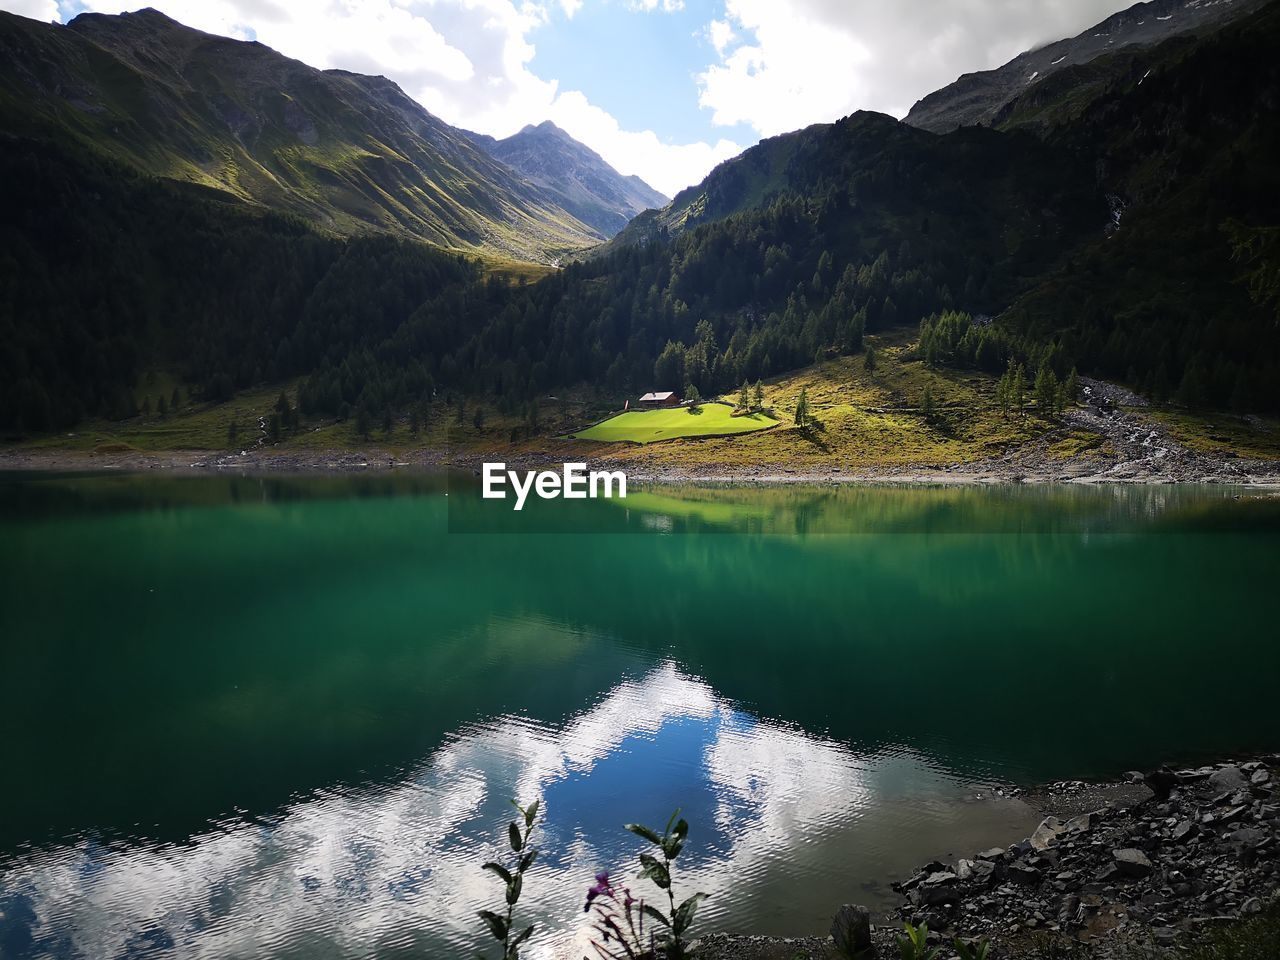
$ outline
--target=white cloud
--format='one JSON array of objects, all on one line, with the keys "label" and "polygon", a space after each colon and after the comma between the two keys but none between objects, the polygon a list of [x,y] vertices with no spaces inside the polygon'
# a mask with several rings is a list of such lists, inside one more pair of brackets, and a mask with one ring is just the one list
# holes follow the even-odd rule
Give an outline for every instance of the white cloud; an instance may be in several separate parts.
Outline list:
[{"label": "white cloud", "polygon": [[737,40],[737,36],[728,20],[713,20],[707,27],[706,34],[707,38],[719,55],[723,56],[725,49]]},{"label": "white cloud", "polygon": [[[837,118],[861,108],[903,116],[918,98],[955,80],[961,73],[995,67],[1035,45],[1077,33],[1126,5],[1122,0],[966,0],[913,0],[908,4],[849,3],[845,0],[726,0],[724,20],[712,21],[707,32],[719,58],[699,75],[701,105],[713,111],[713,122],[720,124],[746,123],[766,136]],[[728,35],[737,30],[739,46]]]},{"label": "white cloud", "polygon": [[[150,5],[185,24],[213,33],[245,39],[254,38],[287,55],[319,68],[337,68],[389,77],[434,114],[454,125],[499,137],[509,136],[527,124],[550,119],[597,152],[623,174],[634,174],[668,195],[700,180],[717,163],[742,151],[732,140],[670,144],[650,130],[628,130],[579,91],[561,89],[556,80],[544,80],[529,69],[535,51],[530,35],[534,29],[549,22],[553,10],[569,18],[581,9],[585,0],[558,0],[554,3],[505,0],[291,0],[287,4],[264,0],[85,0],[85,7],[94,12],[117,13]],[[52,20],[57,10],[50,0],[0,0],[0,6],[26,8]],[[678,10],[683,0],[634,0],[642,10]]]},{"label": "white cloud", "polygon": [[[415,943],[419,953],[465,955],[476,941],[475,911],[501,890],[477,865],[503,853],[492,832],[510,816],[504,797],[539,798],[546,813],[563,827],[567,817],[551,805],[611,788],[609,772],[598,773],[603,762],[654,743],[658,762],[680,755],[662,731],[696,725],[707,745],[688,778],[703,778],[716,799],[711,815],[727,840],[681,868],[685,886],[712,894],[704,924],[719,914],[741,923],[759,904],[777,901],[779,881],[798,897],[807,881],[829,895],[833,869],[900,875],[954,837],[959,817],[976,847],[1009,831],[1008,818],[1026,814],[956,802],[969,791],[953,784],[924,758],[900,747],[860,757],[846,745],[748,715],[669,663],[619,684],[591,708],[553,728],[514,716],[462,728],[396,783],[359,789],[322,789],[263,820],[233,818],[186,842],[170,844],[73,842],[22,852],[0,874],[0,899],[17,893],[28,901],[32,936],[86,956],[120,956],[144,934],[175,940],[177,956],[256,956],[268,952],[370,954],[377,945]],[[542,931],[528,953],[532,960],[581,955],[588,950],[581,898],[595,868],[631,860],[635,846],[616,828],[606,833],[544,833],[521,914]],[[627,793],[651,799],[664,792],[665,779],[627,784]],[[810,857],[834,843],[850,851],[848,859]],[[1000,817],[985,836],[974,831],[982,817]],[[885,835],[898,837],[892,859],[883,853]],[[705,838],[713,823],[695,824]]]},{"label": "white cloud", "polygon": [[0,0],[0,8],[16,14],[45,22],[49,22],[57,19],[59,11],[55,0]]},{"label": "white cloud", "polygon": [[628,0],[628,9],[644,12],[652,12],[656,10],[663,12],[676,12],[684,9],[684,0]]}]

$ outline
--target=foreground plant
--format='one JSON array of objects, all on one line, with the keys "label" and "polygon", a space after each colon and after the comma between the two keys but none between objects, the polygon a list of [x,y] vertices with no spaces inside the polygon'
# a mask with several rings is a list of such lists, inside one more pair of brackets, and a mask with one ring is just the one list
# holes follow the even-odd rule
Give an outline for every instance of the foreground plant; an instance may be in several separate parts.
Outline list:
[{"label": "foreground plant", "polygon": [[518,821],[512,821],[508,828],[508,838],[513,856],[512,867],[508,867],[496,862],[485,863],[481,868],[494,874],[505,883],[506,912],[504,916],[489,910],[480,911],[478,915],[486,922],[490,933],[502,946],[501,960],[519,960],[519,947],[534,933],[534,926],[530,925],[513,937],[513,913],[522,891],[523,877],[538,856],[538,850],[530,845],[539,804],[536,800],[526,808],[511,800],[512,805],[522,814],[523,831]]},{"label": "foreground plant", "polygon": [[927,923],[923,923],[918,926],[914,926],[909,923],[904,923],[903,928],[906,936],[898,938],[897,943],[901,960],[934,960],[940,952],[939,947],[928,948],[928,941],[929,930]]},{"label": "foreground plant", "polygon": [[700,892],[694,893],[677,906],[672,879],[672,867],[683,848],[688,834],[688,825],[677,810],[673,813],[661,835],[651,829],[639,824],[626,824],[626,829],[649,842],[660,851],[661,859],[647,852],[640,854],[641,876],[649,879],[668,896],[669,912],[665,913],[649,904],[642,905],[642,913],[663,927],[654,938],[658,946],[663,947],[669,960],[687,960],[692,954],[686,939],[700,903],[708,895]]},{"label": "foreground plant", "polygon": [[621,887],[621,899],[611,883],[607,871],[596,874],[594,885],[589,889],[584,910],[593,914],[592,928],[599,939],[592,938],[591,946],[602,960],[635,960],[652,956],[656,945],[656,939],[651,926],[647,934],[645,927],[646,905],[643,900],[634,898],[628,886]]}]

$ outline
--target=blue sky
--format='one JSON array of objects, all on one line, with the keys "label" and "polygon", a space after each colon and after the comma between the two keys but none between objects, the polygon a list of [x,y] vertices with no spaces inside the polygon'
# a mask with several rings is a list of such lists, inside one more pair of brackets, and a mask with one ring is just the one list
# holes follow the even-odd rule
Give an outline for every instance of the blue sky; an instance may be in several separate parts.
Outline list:
[{"label": "blue sky", "polygon": [[595,150],[623,174],[637,174],[668,196],[701,180],[712,167],[766,137],[867,109],[902,117],[914,101],[965,72],[996,67],[1031,46],[1079,32],[1126,5],[1122,0],[833,0],[0,0],[0,8],[44,20],[66,21],[83,9],[112,14],[152,5],[189,26],[227,36],[257,40],[311,65],[388,76],[435,115],[457,126],[501,137],[549,119]]},{"label": "blue sky", "polygon": [[698,105],[698,74],[716,55],[705,31],[708,22],[723,14],[724,4],[689,0],[683,9],[664,14],[637,12],[616,1],[584,5],[572,18],[558,17],[535,30],[531,36],[537,50],[530,67],[539,76],[558,79],[562,86],[587,91],[593,102],[612,114],[626,129],[652,129],[671,142],[686,142],[724,136],[747,145],[757,138],[749,125],[742,123],[712,128],[710,111]]}]

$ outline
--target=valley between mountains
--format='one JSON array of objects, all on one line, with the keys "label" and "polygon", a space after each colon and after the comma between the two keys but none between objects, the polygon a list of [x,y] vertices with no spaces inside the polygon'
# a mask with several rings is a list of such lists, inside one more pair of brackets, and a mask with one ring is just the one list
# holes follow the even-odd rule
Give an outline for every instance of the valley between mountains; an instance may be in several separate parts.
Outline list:
[{"label": "valley between mountains", "polygon": [[[456,128],[428,113],[388,79],[312,68],[261,45],[199,33],[155,11],[78,17],[63,27],[0,13],[0,207],[5,225],[0,272],[0,426],[5,464],[303,466],[583,457],[660,478],[868,477],[1274,481],[1280,448],[1280,133],[1276,121],[1280,3],[1153,0],[987,73],[970,75],[920,101],[904,121],[865,112],[763,141],[670,200],[546,122],[500,140]],[[639,446],[568,439],[654,390],[681,394],[692,418],[711,399],[738,413],[750,393],[776,427],[732,437],[696,436]]]}]

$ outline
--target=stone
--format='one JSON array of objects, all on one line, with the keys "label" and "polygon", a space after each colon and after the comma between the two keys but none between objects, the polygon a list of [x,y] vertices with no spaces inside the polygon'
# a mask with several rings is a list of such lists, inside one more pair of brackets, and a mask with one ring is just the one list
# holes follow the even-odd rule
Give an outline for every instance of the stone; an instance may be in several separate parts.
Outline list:
[{"label": "stone", "polygon": [[1250,779],[1251,786],[1262,786],[1268,783],[1270,779],[1269,771],[1264,768],[1254,771]]},{"label": "stone", "polygon": [[1195,836],[1199,833],[1199,828],[1197,824],[1190,820],[1184,820],[1177,825],[1172,832],[1171,836],[1174,841],[1179,843],[1183,843]]},{"label": "stone", "polygon": [[1263,905],[1260,898],[1254,897],[1247,900],[1241,905],[1240,909],[1241,915],[1255,915],[1261,913],[1263,909]]},{"label": "stone", "polygon": [[1034,885],[1040,882],[1041,872],[1033,867],[1018,863],[1007,866],[1006,875],[1011,881],[1026,885]]},{"label": "stone", "polygon": [[841,906],[834,917],[830,933],[840,956],[851,958],[870,954],[872,947],[870,913],[864,906],[847,904]]},{"label": "stone", "polygon": [[1006,852],[1004,848],[996,847],[978,854],[976,859],[990,861],[998,861],[1004,858]]},{"label": "stone", "polygon": [[1208,777],[1208,782],[1215,790],[1227,792],[1240,790],[1246,786],[1247,778],[1239,766],[1229,765],[1219,769]]},{"label": "stone", "polygon": [[1076,835],[1082,835],[1087,834],[1093,831],[1097,824],[1098,815],[1093,812],[1089,812],[1074,817],[1067,821],[1066,826],[1066,830],[1069,834]]},{"label": "stone", "polygon": [[1136,878],[1147,877],[1152,871],[1152,863],[1142,851],[1135,848],[1124,848],[1113,851],[1113,857],[1116,868],[1125,876]]},{"label": "stone", "polygon": [[1059,838],[1067,832],[1067,826],[1066,822],[1056,817],[1051,816],[1045,818],[1036,828],[1029,840],[1031,846],[1034,850],[1043,851],[1056,844]]}]

